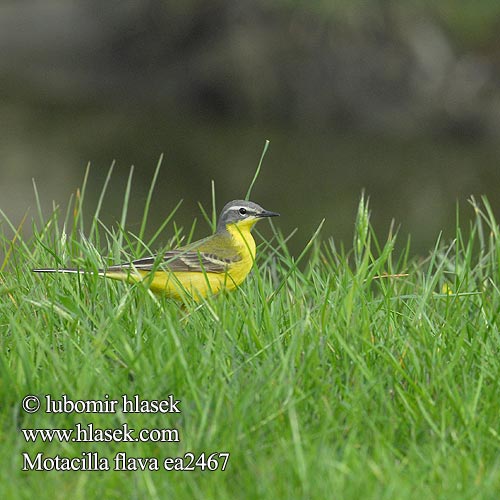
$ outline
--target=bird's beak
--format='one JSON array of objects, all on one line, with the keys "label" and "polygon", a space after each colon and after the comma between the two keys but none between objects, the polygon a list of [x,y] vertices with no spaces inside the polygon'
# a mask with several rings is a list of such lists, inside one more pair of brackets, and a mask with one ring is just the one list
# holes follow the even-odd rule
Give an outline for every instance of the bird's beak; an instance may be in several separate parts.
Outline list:
[{"label": "bird's beak", "polygon": [[263,211],[255,215],[259,218],[268,217],[273,217],[280,216],[280,214],[275,212],[264,210]]}]

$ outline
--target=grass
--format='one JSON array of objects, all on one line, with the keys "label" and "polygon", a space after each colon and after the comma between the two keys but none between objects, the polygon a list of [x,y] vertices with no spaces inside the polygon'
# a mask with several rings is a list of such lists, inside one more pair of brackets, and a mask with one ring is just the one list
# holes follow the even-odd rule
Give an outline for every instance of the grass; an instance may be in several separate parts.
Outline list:
[{"label": "grass", "polygon": [[[500,489],[500,334],[500,251],[499,228],[486,199],[472,202],[472,221],[464,226],[458,219],[453,242],[438,241],[425,259],[412,258],[410,247],[396,256],[394,233],[380,241],[371,228],[367,200],[361,197],[351,250],[337,249],[333,241],[316,232],[298,257],[288,254],[286,239],[275,227],[270,241],[259,239],[257,266],[238,291],[181,307],[176,303],[150,294],[143,286],[104,281],[96,276],[33,275],[30,268],[68,264],[94,269],[113,262],[140,257],[158,248],[161,232],[171,235],[170,245],[192,238],[193,230],[180,231],[171,213],[151,239],[144,239],[153,188],[148,198],[139,237],[125,231],[132,175],[125,193],[120,227],[112,229],[99,224],[99,209],[105,190],[91,220],[84,220],[85,181],[65,215],[56,208],[48,219],[39,213],[27,239],[3,217],[0,243],[4,258],[0,276],[0,399],[1,462],[0,493],[1,498],[174,498],[179,499],[290,498],[346,499],[373,498],[496,498]],[[83,452],[97,452],[114,466],[113,457],[120,451],[131,457],[156,457],[162,470],[162,459],[192,453],[230,452],[226,471],[150,471],[46,472],[22,471],[22,453],[81,458]],[[120,399],[124,394],[150,400],[166,399],[171,393],[180,401],[181,414],[86,414],[24,413],[20,404],[27,394],[46,396],[83,400]],[[178,428],[181,442],[26,442],[20,429],[68,429],[92,422],[96,428],[120,428],[125,422],[134,429]]]}]

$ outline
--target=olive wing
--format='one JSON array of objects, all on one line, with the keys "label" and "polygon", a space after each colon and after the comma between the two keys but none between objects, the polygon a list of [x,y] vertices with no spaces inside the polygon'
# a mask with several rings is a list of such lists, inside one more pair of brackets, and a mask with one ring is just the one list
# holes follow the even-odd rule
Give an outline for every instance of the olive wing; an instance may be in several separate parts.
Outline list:
[{"label": "olive wing", "polygon": [[212,253],[197,251],[184,251],[179,249],[166,252],[160,260],[159,257],[152,257],[142,258],[128,263],[110,267],[107,271],[109,272],[124,271],[128,269],[135,269],[139,271],[166,270],[173,272],[196,272],[225,273],[229,265],[234,262],[240,260],[239,256],[232,258],[220,257]]}]

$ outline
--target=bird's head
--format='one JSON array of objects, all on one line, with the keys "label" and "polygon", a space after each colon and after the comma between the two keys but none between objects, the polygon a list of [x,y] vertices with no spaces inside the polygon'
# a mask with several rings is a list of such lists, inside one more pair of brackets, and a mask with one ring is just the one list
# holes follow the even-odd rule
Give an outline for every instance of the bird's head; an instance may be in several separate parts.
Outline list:
[{"label": "bird's head", "polygon": [[266,210],[257,204],[250,201],[238,200],[233,200],[225,205],[221,212],[217,227],[217,232],[226,230],[229,224],[237,224],[238,228],[242,229],[246,228],[250,230],[256,222],[262,218],[279,216],[278,213]]}]

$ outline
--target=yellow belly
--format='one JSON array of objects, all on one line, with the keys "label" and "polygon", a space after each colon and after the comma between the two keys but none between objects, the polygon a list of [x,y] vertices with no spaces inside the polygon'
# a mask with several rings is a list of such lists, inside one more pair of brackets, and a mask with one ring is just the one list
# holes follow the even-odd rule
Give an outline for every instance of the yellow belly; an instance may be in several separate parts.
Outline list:
[{"label": "yellow belly", "polygon": [[244,278],[238,280],[231,274],[188,272],[176,272],[174,276],[172,273],[162,271],[156,272],[152,278],[146,273],[142,273],[142,279],[146,281],[151,289],[154,293],[161,294],[173,299],[182,300],[187,294],[197,300],[208,295],[216,294],[222,289],[232,290],[242,282]]}]

